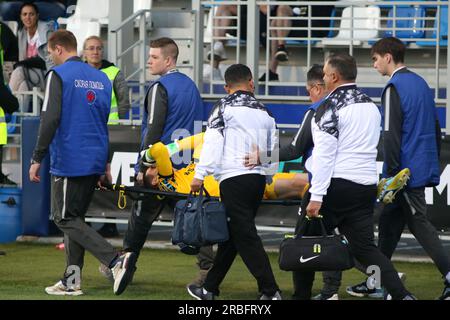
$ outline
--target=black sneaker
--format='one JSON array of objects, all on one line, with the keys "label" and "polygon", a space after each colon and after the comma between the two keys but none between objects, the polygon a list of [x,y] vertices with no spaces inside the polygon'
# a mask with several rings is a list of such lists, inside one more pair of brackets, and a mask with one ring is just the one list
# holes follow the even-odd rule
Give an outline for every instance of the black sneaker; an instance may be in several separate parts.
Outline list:
[{"label": "black sneaker", "polygon": [[325,294],[319,293],[319,294],[311,298],[311,300],[339,300],[338,293],[332,294]]},{"label": "black sneaker", "polygon": [[445,285],[442,295],[437,299],[442,300],[450,300],[450,283],[447,281],[445,281]]},{"label": "black sneaker", "polygon": [[288,60],[288,53],[284,45],[280,45],[282,46],[278,46],[277,52],[275,54],[275,59],[281,62],[289,61]]},{"label": "black sneaker", "polygon": [[[270,69],[269,72],[269,81],[279,81],[279,76],[278,74],[273,72]],[[259,82],[265,82],[266,80],[266,73],[265,73],[259,78]]]},{"label": "black sneaker", "polygon": [[369,289],[367,286],[366,281],[363,281],[363,282],[354,286],[350,286],[346,288],[346,292],[352,296],[357,297],[366,297],[379,299],[383,299],[384,297],[384,291],[381,287],[381,289]]},{"label": "black sneaker", "polygon": [[214,295],[212,292],[206,291],[203,287],[199,287],[194,284],[191,284],[186,287],[189,294],[193,297],[198,300],[214,300]]}]

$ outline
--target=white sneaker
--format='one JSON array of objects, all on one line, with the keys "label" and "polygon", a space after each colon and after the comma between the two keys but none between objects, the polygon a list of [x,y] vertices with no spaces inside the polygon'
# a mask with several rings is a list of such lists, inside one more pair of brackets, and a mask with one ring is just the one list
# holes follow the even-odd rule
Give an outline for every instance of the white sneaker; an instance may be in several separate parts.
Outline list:
[{"label": "white sneaker", "polygon": [[133,274],[135,270],[135,266],[137,259],[137,255],[132,252],[127,252],[119,257],[118,261],[111,270],[114,279],[114,283],[113,290],[114,294],[119,295],[125,290],[127,286],[131,281]]},{"label": "white sneaker", "polygon": [[[215,61],[219,61],[227,60],[226,52],[223,43],[220,41],[216,41],[214,44],[213,50],[214,58]],[[210,60],[211,60],[211,51],[209,51],[207,55],[207,59]]]},{"label": "white sneaker", "polygon": [[[405,284],[406,280],[406,274],[404,273],[398,272],[398,276],[403,284]],[[386,299],[387,300],[392,300],[392,298],[391,294],[387,294]]]},{"label": "white sneaker", "polygon": [[99,272],[109,281],[112,283],[114,283],[114,279],[113,275],[112,270],[103,264],[100,264],[99,268]]},{"label": "white sneaker", "polygon": [[48,287],[45,288],[45,292],[50,295],[58,295],[60,296],[65,295],[76,296],[83,295],[83,293],[80,287],[78,286],[77,286],[73,288],[68,287],[62,283],[61,279],[60,281],[55,284],[55,285]]},{"label": "white sneaker", "polygon": [[282,300],[282,298],[280,292],[281,291],[276,291],[274,295],[270,296],[266,295],[267,294],[262,294],[259,300]]}]

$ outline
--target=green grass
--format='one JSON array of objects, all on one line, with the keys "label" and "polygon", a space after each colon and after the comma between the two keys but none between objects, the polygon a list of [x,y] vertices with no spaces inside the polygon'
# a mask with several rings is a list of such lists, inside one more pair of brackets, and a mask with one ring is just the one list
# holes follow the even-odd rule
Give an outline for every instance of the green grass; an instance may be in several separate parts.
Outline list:
[{"label": "green grass", "polygon": [[[190,299],[186,292],[185,287],[196,275],[197,269],[195,264],[196,260],[194,256],[188,256],[174,250],[143,250],[138,263],[138,268],[133,282],[121,296],[115,296],[112,291],[112,286],[98,271],[98,262],[91,254],[86,254],[85,265],[83,273],[82,288],[85,295],[77,297],[58,297],[46,295],[43,288],[53,284],[60,278],[65,266],[65,257],[63,251],[56,250],[53,245],[16,244],[0,245],[0,249],[7,252],[7,256],[0,256],[0,300],[43,299],[75,300],[88,299],[136,299],[169,300]],[[439,273],[433,264],[411,263],[395,263],[398,270],[407,274],[407,288],[420,299],[434,299],[441,294],[443,283]],[[224,281],[221,287],[221,295],[218,299],[255,299],[257,293],[256,282],[244,266],[242,260],[238,257]],[[288,299],[292,293],[291,273],[278,270],[277,253],[269,253],[277,281],[283,292],[284,298]],[[340,295],[340,299],[352,299],[345,292],[345,286],[360,283],[364,279],[361,273],[355,270],[351,270],[344,273]],[[314,293],[318,293],[322,284],[321,274],[317,272]]]}]

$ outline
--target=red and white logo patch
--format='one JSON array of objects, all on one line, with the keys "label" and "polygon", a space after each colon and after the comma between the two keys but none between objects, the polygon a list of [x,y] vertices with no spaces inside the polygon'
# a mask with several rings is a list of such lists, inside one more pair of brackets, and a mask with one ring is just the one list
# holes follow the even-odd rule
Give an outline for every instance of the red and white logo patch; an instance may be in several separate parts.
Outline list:
[{"label": "red and white logo patch", "polygon": [[86,94],[86,97],[89,105],[92,105],[96,100],[96,95],[95,91],[91,90],[88,90]]}]

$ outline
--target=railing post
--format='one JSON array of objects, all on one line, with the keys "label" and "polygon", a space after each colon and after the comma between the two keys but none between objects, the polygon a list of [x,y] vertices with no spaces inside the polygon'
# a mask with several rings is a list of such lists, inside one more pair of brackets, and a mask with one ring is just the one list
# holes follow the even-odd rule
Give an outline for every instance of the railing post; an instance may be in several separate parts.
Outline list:
[{"label": "railing post", "polygon": [[[447,82],[446,91],[446,122],[445,131],[446,135],[450,135],[450,83],[449,79],[450,73],[450,54],[449,47],[447,44],[447,79],[446,84]],[[440,35],[439,32],[443,32],[438,29],[436,33],[437,35],[437,40],[439,43],[440,39]],[[450,10],[448,10],[448,19],[450,19]],[[442,7],[439,7],[439,13],[441,9],[442,11]],[[440,20],[440,16],[438,16],[439,21]]]},{"label": "railing post", "polygon": [[203,28],[204,14],[203,9],[200,0],[192,0],[192,10],[194,11],[195,19],[194,55],[194,61],[193,79],[201,94],[203,91],[203,57],[204,35],[204,26]]},{"label": "railing post", "polygon": [[[38,94],[39,90],[38,87],[33,87],[32,92],[32,97],[33,95],[32,102],[32,110],[33,116],[39,116],[38,99]],[[22,111],[23,113],[23,110]]]},{"label": "railing post", "polygon": [[[247,0],[247,31],[246,54],[246,64],[250,69],[253,75],[255,82],[255,93],[258,94],[258,86],[259,60],[259,8],[256,3],[256,0]],[[268,73],[266,76],[266,81],[268,81]],[[237,39],[239,44],[240,39]]]},{"label": "railing post", "polygon": [[[132,57],[128,57],[117,59],[118,53],[129,47],[133,42],[133,25],[125,26],[125,27],[118,31],[118,34],[114,34],[108,31],[108,60],[116,64],[119,69],[126,74],[132,69],[133,64]],[[120,25],[125,19],[133,14],[133,1],[117,0],[110,0],[109,6],[115,10],[109,10],[109,26],[113,27],[108,29],[113,29]]]},{"label": "railing post", "polygon": [[[141,70],[139,78],[139,90],[140,96],[143,100],[145,96],[146,69],[146,63],[147,59],[146,55],[147,51],[146,52],[147,42],[147,23],[146,14],[145,12],[141,15],[140,20],[139,31],[140,35],[139,37],[142,42],[140,48],[140,56],[139,67]],[[140,117],[143,115],[144,101],[140,101]]]}]

